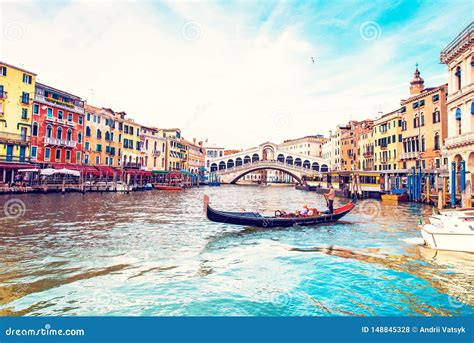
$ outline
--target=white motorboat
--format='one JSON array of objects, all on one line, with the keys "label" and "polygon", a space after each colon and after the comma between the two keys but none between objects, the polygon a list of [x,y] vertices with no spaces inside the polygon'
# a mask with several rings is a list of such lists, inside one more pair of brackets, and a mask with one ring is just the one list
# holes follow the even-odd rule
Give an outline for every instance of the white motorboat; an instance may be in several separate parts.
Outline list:
[{"label": "white motorboat", "polygon": [[434,249],[465,252],[474,253],[474,208],[464,208],[466,209],[441,211],[429,217],[429,223],[423,224],[419,226],[423,238],[426,244]]}]

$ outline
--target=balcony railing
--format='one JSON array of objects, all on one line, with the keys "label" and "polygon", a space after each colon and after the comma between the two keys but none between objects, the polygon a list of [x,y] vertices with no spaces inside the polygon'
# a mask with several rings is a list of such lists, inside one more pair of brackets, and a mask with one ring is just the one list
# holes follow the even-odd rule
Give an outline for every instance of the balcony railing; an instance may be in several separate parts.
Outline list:
[{"label": "balcony railing", "polygon": [[158,157],[161,155],[161,151],[159,150],[155,150],[152,152],[153,156]]},{"label": "balcony railing", "polygon": [[75,148],[77,144],[77,142],[75,141],[71,141],[54,138],[45,138],[44,141],[45,145],[63,146],[64,147]]},{"label": "balcony railing", "polygon": [[417,152],[404,152],[406,153],[402,153],[400,157],[402,158],[400,159],[413,159],[418,157],[419,153]]},{"label": "balcony railing", "polygon": [[51,98],[47,98],[40,94],[35,94],[35,100],[37,100],[41,102],[52,104],[57,107],[70,111],[75,111],[75,112],[83,114],[84,112],[84,108],[71,103],[65,103]]},{"label": "balcony railing", "polygon": [[459,146],[474,144],[474,132],[463,134],[462,134],[458,136],[446,138],[445,143],[445,147],[449,149],[454,147]]},{"label": "balcony railing", "polygon": [[28,98],[21,96],[20,95],[20,100],[21,104],[26,105],[31,105],[33,103],[33,99]]},{"label": "balcony railing", "polygon": [[123,164],[124,168],[137,169],[141,169],[142,165],[140,163],[126,162]]},{"label": "balcony railing", "polygon": [[31,141],[31,137],[29,135],[25,135],[10,133],[0,132],[0,142],[7,143],[11,142],[12,143],[27,144]]},{"label": "balcony railing", "polygon": [[0,161],[3,162],[29,162],[30,160],[30,158],[25,156],[21,156],[5,155],[0,155]]}]

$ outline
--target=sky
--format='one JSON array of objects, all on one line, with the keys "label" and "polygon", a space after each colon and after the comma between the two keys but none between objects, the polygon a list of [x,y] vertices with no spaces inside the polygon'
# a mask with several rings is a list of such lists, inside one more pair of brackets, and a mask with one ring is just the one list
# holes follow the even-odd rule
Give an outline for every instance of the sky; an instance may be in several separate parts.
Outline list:
[{"label": "sky", "polygon": [[440,52],[474,17],[473,1],[404,1],[400,0],[356,1],[349,0],[339,1],[104,1],[0,1],[0,60],[35,72],[41,82],[82,97],[90,104],[126,112],[128,116],[141,124],[166,128],[179,127],[186,139],[198,138],[228,148],[246,149],[267,141],[278,143],[285,139],[317,134],[326,135],[339,124],[375,117],[381,112],[389,112],[399,107],[400,100],[409,96],[409,84],[417,62],[426,87],[447,83],[447,68],[438,61]]}]

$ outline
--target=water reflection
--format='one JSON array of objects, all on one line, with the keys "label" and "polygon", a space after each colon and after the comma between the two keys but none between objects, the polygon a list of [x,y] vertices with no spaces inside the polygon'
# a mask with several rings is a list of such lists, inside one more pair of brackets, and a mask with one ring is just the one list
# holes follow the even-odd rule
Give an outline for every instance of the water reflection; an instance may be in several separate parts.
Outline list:
[{"label": "water reflection", "polygon": [[[171,192],[154,191],[145,193],[117,194],[18,195],[26,206],[25,216],[16,219],[0,218],[0,315],[358,315],[447,315],[473,313],[474,263],[472,255],[437,252],[408,243],[407,239],[420,237],[416,226],[419,214],[426,215],[431,209],[414,204],[381,204],[376,217],[359,209],[345,218],[344,222],[313,227],[300,227],[267,230],[213,223],[206,220],[202,212],[202,195],[209,193],[214,207],[229,210],[241,209],[271,213],[277,208],[296,209],[308,204],[324,210],[325,204],[321,196],[288,188],[224,186]],[[1,197],[1,207],[11,197]]]}]

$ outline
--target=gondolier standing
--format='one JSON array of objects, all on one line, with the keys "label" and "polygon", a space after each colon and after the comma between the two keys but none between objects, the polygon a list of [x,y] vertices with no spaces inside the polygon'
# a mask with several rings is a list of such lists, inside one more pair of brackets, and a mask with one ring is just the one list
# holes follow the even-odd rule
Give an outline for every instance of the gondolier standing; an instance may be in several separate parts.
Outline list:
[{"label": "gondolier standing", "polygon": [[330,185],[329,190],[330,191],[326,194],[324,194],[325,198],[326,198],[329,211],[329,213],[333,214],[333,205],[335,197],[335,191],[332,185]]}]

